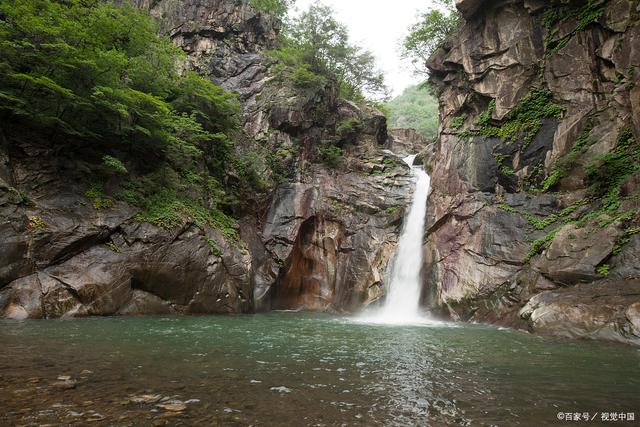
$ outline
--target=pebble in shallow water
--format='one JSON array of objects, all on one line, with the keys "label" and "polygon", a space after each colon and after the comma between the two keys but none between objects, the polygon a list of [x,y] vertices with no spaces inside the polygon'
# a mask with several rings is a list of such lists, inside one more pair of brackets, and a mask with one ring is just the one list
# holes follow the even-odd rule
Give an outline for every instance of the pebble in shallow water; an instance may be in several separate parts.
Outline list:
[{"label": "pebble in shallow water", "polygon": [[156,406],[162,409],[173,412],[178,412],[186,410],[187,406],[186,404],[182,403],[160,403],[162,404],[157,404]]},{"label": "pebble in shallow water", "polygon": [[281,386],[277,387],[271,387],[270,390],[274,392],[283,393],[291,393],[292,390],[284,386]]},{"label": "pebble in shallow water", "polygon": [[[70,390],[76,388],[77,384],[77,381],[69,379],[58,381],[52,383],[52,387],[59,390]],[[59,379],[61,378],[63,377],[59,377]]]},{"label": "pebble in shallow water", "polygon": [[158,394],[157,395],[149,394],[143,394],[145,395],[135,396],[131,397],[130,400],[135,403],[144,403],[148,404],[155,403],[161,400],[162,396]]}]

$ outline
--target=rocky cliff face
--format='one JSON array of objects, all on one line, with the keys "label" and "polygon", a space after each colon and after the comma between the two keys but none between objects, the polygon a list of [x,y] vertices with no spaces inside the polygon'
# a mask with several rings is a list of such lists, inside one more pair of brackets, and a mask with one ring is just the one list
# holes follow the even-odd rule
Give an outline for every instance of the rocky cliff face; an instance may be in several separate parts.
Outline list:
[{"label": "rocky cliff face", "polygon": [[465,18],[460,30],[428,64],[441,101],[441,128],[434,155],[425,157],[432,177],[425,264],[425,302],[456,318],[515,325],[538,332],[577,337],[588,336],[640,344],[638,278],[640,274],[639,252],[640,164],[640,9],[637,2],[625,0],[571,2],[457,0],[456,4]]},{"label": "rocky cliff face", "polygon": [[[162,31],[188,53],[188,65],[239,96],[243,109],[243,130],[236,135],[238,153],[250,155],[270,197],[247,200],[238,211],[240,241],[234,240],[209,227],[199,227],[187,218],[178,229],[162,229],[136,220],[137,210],[120,201],[108,206],[95,206],[82,178],[86,170],[82,152],[67,152],[25,134],[2,142],[0,176],[0,316],[14,318],[125,314],[179,313],[235,313],[274,309],[353,310],[378,299],[383,293],[383,275],[393,250],[412,184],[408,169],[398,158],[382,150],[387,138],[384,116],[376,109],[339,100],[332,84],[316,90],[301,90],[269,73],[272,62],[264,53],[275,46],[280,23],[243,2],[215,0],[189,1],[134,1],[158,19]],[[338,164],[327,165],[319,161],[318,147],[332,139],[340,144],[344,153]],[[340,134],[335,128],[345,120],[355,125],[351,131]]]}]

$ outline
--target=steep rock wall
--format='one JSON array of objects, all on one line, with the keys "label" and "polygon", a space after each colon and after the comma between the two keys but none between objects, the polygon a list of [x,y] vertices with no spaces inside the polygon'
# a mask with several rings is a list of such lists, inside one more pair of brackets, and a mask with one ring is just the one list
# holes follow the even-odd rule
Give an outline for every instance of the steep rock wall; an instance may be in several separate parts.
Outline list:
[{"label": "steep rock wall", "polygon": [[[251,154],[258,174],[266,184],[268,197],[250,194],[237,210],[239,242],[214,229],[199,227],[187,218],[179,228],[167,230],[136,221],[137,210],[120,201],[105,209],[96,209],[88,196],[85,179],[91,154],[52,147],[36,135],[12,135],[10,142],[1,136],[0,161],[0,316],[13,318],[127,314],[186,313],[244,313],[275,308],[319,310],[356,310],[382,296],[384,272],[393,250],[405,206],[409,203],[412,182],[408,168],[397,158],[382,151],[387,138],[385,116],[373,108],[340,100],[334,83],[314,90],[301,89],[268,73],[273,62],[264,52],[275,47],[281,22],[252,8],[246,1],[137,0],[132,3],[147,10],[160,22],[160,29],[188,54],[185,67],[191,67],[239,96],[243,110],[243,128],[235,135],[237,155]],[[318,160],[318,146],[335,137],[338,124],[346,119],[358,121],[359,127],[340,142],[344,153],[338,167],[328,167]],[[104,186],[107,193],[117,191],[117,181]]]},{"label": "steep rock wall", "polygon": [[[640,300],[636,280],[640,275],[638,256],[640,121],[640,13],[637,2],[622,0],[580,2],[504,1],[456,0],[464,20],[459,30],[432,59],[428,65],[440,99],[441,128],[434,155],[426,157],[432,180],[425,251],[425,303],[455,318],[495,322],[566,336],[586,336],[640,343],[636,305]],[[571,315],[561,315],[570,305]]]}]

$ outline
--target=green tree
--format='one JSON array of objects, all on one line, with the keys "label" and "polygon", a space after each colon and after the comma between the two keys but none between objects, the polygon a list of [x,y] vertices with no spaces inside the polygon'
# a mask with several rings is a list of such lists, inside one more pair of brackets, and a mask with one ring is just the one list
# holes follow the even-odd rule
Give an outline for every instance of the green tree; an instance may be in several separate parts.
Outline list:
[{"label": "green tree", "polygon": [[250,0],[250,4],[258,10],[262,12],[268,13],[277,17],[282,18],[286,15],[289,9],[295,2],[295,0]]},{"label": "green tree", "polygon": [[421,86],[411,86],[404,90],[402,94],[388,102],[385,106],[389,112],[389,128],[411,128],[415,130],[427,139],[431,139],[437,136],[439,121],[439,108],[437,99],[431,93],[428,89]]},{"label": "green tree", "polygon": [[234,116],[238,110],[231,96],[215,85],[193,73],[180,74],[177,66],[184,58],[184,54],[167,39],[158,37],[155,22],[146,14],[128,5],[120,7],[109,2],[73,0],[62,2],[50,0],[0,0],[0,114],[42,129],[51,134],[95,141],[135,144],[144,149],[193,155],[200,152],[200,146],[208,142],[217,143],[221,140],[219,133],[225,133],[235,126]]},{"label": "green tree", "polygon": [[442,45],[448,36],[457,29],[460,20],[460,16],[455,7],[453,0],[435,0],[436,7],[428,10],[420,15],[420,20],[409,28],[409,34],[405,39],[402,45],[402,56],[411,60],[418,74],[426,74],[424,65],[428,60]]},{"label": "green tree", "polygon": [[384,84],[383,74],[377,70],[375,58],[371,52],[350,43],[347,27],[336,20],[333,9],[316,1],[309,9],[290,21],[287,32],[288,37],[285,43],[292,52],[296,52],[300,63],[305,64],[306,71],[325,76],[331,76],[337,80],[343,97],[355,100],[364,100],[366,96],[374,98],[385,98],[388,91]]},{"label": "green tree", "polygon": [[[174,226],[186,213],[199,224],[215,224],[233,234],[229,219],[217,207],[227,199],[220,181],[226,177],[232,145],[228,135],[236,129],[239,106],[235,98],[208,80],[192,72],[182,72],[185,54],[165,37],[159,37],[155,21],[145,13],[127,4],[120,6],[108,1],[90,0],[0,0],[0,123],[10,123],[14,139],[19,139],[20,128],[41,134],[43,141],[60,145],[72,155],[77,147],[103,161],[93,166],[96,179],[102,174],[120,174],[124,183],[119,197],[144,210],[139,218],[161,226]],[[100,191],[92,191],[95,208],[108,208],[113,202]]]}]

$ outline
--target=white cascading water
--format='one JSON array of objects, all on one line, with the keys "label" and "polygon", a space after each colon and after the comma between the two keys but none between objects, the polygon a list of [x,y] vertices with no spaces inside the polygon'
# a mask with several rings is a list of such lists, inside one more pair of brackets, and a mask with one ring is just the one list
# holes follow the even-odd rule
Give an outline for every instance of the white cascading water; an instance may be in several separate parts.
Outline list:
[{"label": "white cascading water", "polygon": [[387,298],[380,314],[383,320],[387,320],[391,322],[403,322],[419,320],[421,318],[419,310],[419,302],[422,285],[420,274],[422,266],[423,252],[423,241],[427,199],[430,185],[430,178],[422,167],[414,167],[413,163],[416,156],[413,155],[403,159],[411,168],[414,175],[417,179],[412,204],[408,214],[405,219],[402,231],[394,258],[390,273],[390,279]]},{"label": "white cascading water", "polygon": [[427,201],[430,185],[430,178],[422,167],[413,166],[416,154],[403,159],[411,168],[413,174],[416,178],[415,192],[410,210],[404,221],[403,229],[400,237],[389,275],[390,278],[387,297],[383,306],[375,311],[367,313],[362,320],[375,323],[403,324],[420,323],[436,323],[425,318],[420,312],[419,301],[422,287],[420,275],[423,257],[423,240]]}]

